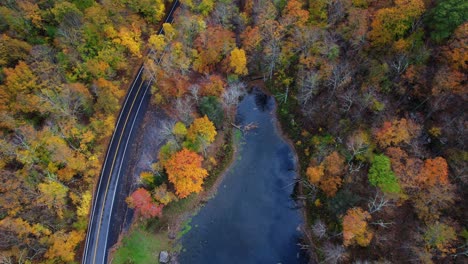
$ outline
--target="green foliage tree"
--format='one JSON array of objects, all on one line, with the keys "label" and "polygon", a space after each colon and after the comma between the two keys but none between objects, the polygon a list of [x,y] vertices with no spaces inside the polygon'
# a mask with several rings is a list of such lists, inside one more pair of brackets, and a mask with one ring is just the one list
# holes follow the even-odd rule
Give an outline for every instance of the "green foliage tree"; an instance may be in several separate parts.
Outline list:
[{"label": "green foliage tree", "polygon": [[187,129],[185,125],[181,122],[177,122],[174,126],[172,131],[175,136],[179,138],[181,138],[185,137],[187,133]]},{"label": "green foliage tree", "polygon": [[156,23],[162,19],[164,15],[165,9],[164,1],[162,0],[121,0],[121,2],[127,4],[130,8],[131,9],[142,14],[147,21],[152,23]]},{"label": "green foliage tree", "polygon": [[389,158],[383,154],[375,155],[368,175],[369,181],[371,185],[379,187],[383,192],[390,193],[400,193],[401,189],[397,179],[395,175],[391,169],[391,163]]},{"label": "green foliage tree", "polygon": [[357,203],[361,201],[361,197],[353,193],[349,190],[348,189],[344,189],[339,191],[338,191],[336,195],[329,200],[328,199],[327,205],[327,209],[336,216],[344,215],[348,209],[354,207]]},{"label": "green foliage tree", "polygon": [[425,24],[427,25],[430,30],[430,34],[431,38],[437,42],[441,42],[443,40],[448,38],[458,26],[468,20],[468,2],[463,0],[440,0],[433,9],[430,10],[425,20]]},{"label": "green foliage tree", "polygon": [[206,96],[208,97],[204,97],[200,100],[200,104],[199,108],[200,112],[202,115],[206,115],[214,124],[218,129],[222,126],[224,118],[224,112],[221,104],[217,98],[213,96]]}]

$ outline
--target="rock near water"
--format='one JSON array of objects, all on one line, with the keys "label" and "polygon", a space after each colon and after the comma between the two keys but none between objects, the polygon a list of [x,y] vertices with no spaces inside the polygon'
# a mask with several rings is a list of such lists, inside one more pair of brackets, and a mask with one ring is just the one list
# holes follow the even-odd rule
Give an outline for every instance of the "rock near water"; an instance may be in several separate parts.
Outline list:
[{"label": "rock near water", "polygon": [[159,262],[162,263],[169,263],[169,253],[166,251],[161,251],[159,255]]}]

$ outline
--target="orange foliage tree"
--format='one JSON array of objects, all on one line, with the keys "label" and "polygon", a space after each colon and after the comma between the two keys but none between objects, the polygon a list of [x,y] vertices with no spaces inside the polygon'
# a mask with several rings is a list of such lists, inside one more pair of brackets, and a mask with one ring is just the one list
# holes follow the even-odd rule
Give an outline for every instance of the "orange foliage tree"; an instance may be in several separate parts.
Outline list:
[{"label": "orange foliage tree", "polygon": [[168,175],[169,181],[175,186],[176,192],[179,198],[183,198],[187,197],[190,193],[199,193],[202,189],[203,179],[207,177],[208,173],[206,170],[201,167],[203,159],[201,156],[196,153],[185,148],[182,149],[182,150],[176,153],[166,162],[164,166]]},{"label": "orange foliage tree", "polygon": [[372,240],[373,234],[368,228],[367,220],[371,219],[371,215],[366,211],[365,211],[360,208],[350,208],[347,212],[343,219],[343,245],[348,246],[353,244],[357,244],[364,247],[368,246],[371,240]]},{"label": "orange foliage tree", "polygon": [[220,75],[213,74],[206,78],[206,80],[202,83],[202,87],[201,94],[204,96],[213,96],[220,97],[224,90],[225,83]]},{"label": "orange foliage tree", "polygon": [[466,22],[459,26],[455,32],[453,37],[445,47],[443,47],[443,56],[449,63],[451,67],[455,70],[464,71],[468,70],[468,48],[466,44],[468,41],[468,22]]},{"label": "orange foliage tree", "polygon": [[303,5],[302,1],[292,0],[288,1],[287,2],[286,7],[283,9],[282,24],[287,27],[290,26],[297,25],[295,26],[300,27],[305,25],[309,18],[309,12],[306,10],[302,9],[302,5]]},{"label": "orange foliage tree", "polygon": [[396,119],[391,122],[388,121],[384,122],[383,126],[375,131],[374,135],[379,145],[384,148],[392,145],[396,145],[402,142],[409,143],[411,139],[418,135],[420,131],[420,126],[411,120],[403,118],[402,119],[396,120]]},{"label": "orange foliage tree", "polygon": [[450,68],[446,66],[440,68],[435,75],[432,90],[432,94],[436,96],[447,92],[462,95],[466,95],[466,78],[465,74],[459,71]]},{"label": "orange foliage tree", "polygon": [[248,26],[243,32],[241,35],[243,49],[250,53],[260,48],[260,45],[262,41],[262,35],[260,34],[260,30],[258,26],[252,27]]},{"label": "orange foliage tree", "polygon": [[234,33],[230,31],[219,26],[215,26],[213,27],[209,27],[203,32],[198,36],[194,43],[198,53],[193,63],[193,68],[197,71],[201,73],[210,73],[214,69],[215,65],[223,59],[235,46]]},{"label": "orange foliage tree", "polygon": [[410,157],[405,151],[398,147],[390,147],[386,149],[386,155],[390,158],[392,171],[394,172],[397,177],[400,184],[405,190],[407,190],[419,187],[418,176],[421,170],[423,165],[423,161],[421,159]]},{"label": "orange foliage tree", "polygon": [[314,184],[319,184],[319,183],[324,175],[324,166],[322,165],[318,165],[320,166],[311,166],[307,168],[306,174],[308,178],[309,181]]},{"label": "orange foliage tree", "polygon": [[151,195],[148,191],[143,188],[140,188],[135,191],[127,198],[127,202],[130,207],[135,209],[137,214],[138,215],[146,219],[152,217],[161,216],[162,212],[163,205],[159,205],[152,200]]},{"label": "orange foliage tree", "polygon": [[436,184],[449,184],[448,175],[448,165],[445,159],[441,157],[437,157],[433,159],[429,159],[425,160],[424,165],[417,179],[423,184],[428,186],[432,186]]},{"label": "orange foliage tree", "polygon": [[306,174],[310,182],[318,185],[327,196],[331,197],[335,195],[338,189],[341,185],[342,181],[341,177],[344,169],[344,159],[339,153],[335,151],[325,158],[323,162],[318,166],[311,166],[307,168]]}]

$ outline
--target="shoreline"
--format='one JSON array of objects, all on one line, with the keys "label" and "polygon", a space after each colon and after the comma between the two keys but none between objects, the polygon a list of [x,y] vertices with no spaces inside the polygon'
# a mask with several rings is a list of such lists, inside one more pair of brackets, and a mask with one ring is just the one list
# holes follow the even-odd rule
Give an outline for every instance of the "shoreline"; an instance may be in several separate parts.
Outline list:
[{"label": "shoreline", "polygon": [[[176,260],[182,247],[179,234],[184,233],[184,228],[203,206],[206,203],[217,194],[218,189],[221,183],[236,160],[236,156],[238,153],[238,146],[235,137],[236,128],[229,126],[229,121],[225,125],[229,129],[223,132],[223,136],[227,137],[229,133],[229,140],[225,139],[227,144],[231,146],[231,150],[227,159],[220,169],[213,182],[209,184],[210,186],[189,200],[181,207],[184,207],[181,212],[174,213],[168,221],[153,232],[149,231],[152,235],[161,235],[166,233],[171,243],[172,247],[167,250]],[[275,131],[284,143],[288,145],[293,155],[294,163],[294,168],[296,175],[294,179],[296,188],[294,188],[293,194],[302,195],[303,191],[299,180],[301,179],[300,171],[301,167],[296,149],[293,142],[284,131],[277,112],[278,108],[278,104],[275,98],[267,89],[263,80],[249,81],[247,84],[249,92],[254,88],[258,88],[260,91],[273,99],[273,107],[270,111]],[[303,234],[302,239],[310,245],[313,245],[311,238],[310,230],[305,226],[307,222],[306,205],[300,202],[300,217],[303,222],[300,230]],[[110,256],[113,256],[122,244],[122,240],[142,224],[134,217],[128,229],[120,234],[114,250]],[[316,263],[317,257],[313,250],[308,249],[309,263]]]},{"label": "shoreline", "polygon": [[[274,100],[274,107],[272,110],[272,114],[274,118],[274,124],[275,128],[282,139],[292,150],[295,162],[296,180],[301,180],[301,165],[299,161],[298,153],[295,147],[294,143],[287,133],[284,132],[281,121],[278,115],[278,103],[275,97],[268,90],[264,81],[261,79],[262,86],[254,86],[259,89],[264,93],[269,96]],[[301,215],[304,221],[301,231],[305,234],[304,238],[311,247],[308,249],[310,258],[308,263],[318,263],[318,257],[312,249],[315,245],[310,232],[310,229],[305,226],[308,222],[307,209],[306,201],[302,201],[300,207]],[[294,183],[298,186],[297,190],[299,195],[303,195],[303,187],[300,181]]]}]

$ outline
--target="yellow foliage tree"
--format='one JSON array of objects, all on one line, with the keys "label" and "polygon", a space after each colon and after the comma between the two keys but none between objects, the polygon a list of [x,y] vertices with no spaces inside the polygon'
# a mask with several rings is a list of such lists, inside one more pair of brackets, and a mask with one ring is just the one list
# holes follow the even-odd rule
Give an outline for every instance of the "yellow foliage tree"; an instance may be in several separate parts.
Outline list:
[{"label": "yellow foliage tree", "polygon": [[118,38],[114,39],[114,42],[120,44],[125,47],[134,55],[140,58],[142,57],[141,51],[140,50],[141,42],[140,38],[141,32],[140,28],[133,24],[131,29],[124,27],[120,28],[118,36]]},{"label": "yellow foliage tree", "polygon": [[141,181],[145,184],[153,184],[154,180],[154,177],[152,172],[146,171],[144,171],[140,173],[140,177]]},{"label": "yellow foliage tree", "polygon": [[177,200],[177,197],[171,192],[167,190],[167,186],[164,182],[163,184],[154,189],[152,194],[154,199],[160,203],[166,205],[170,203],[172,201]]},{"label": "yellow foliage tree", "polygon": [[46,252],[45,256],[50,259],[58,258],[64,262],[72,262],[75,257],[75,249],[79,243],[83,240],[84,234],[80,232],[74,231],[67,233],[63,231],[58,231],[52,235],[51,239],[52,244],[48,251]]},{"label": "yellow foliage tree", "polygon": [[77,209],[77,215],[80,217],[86,217],[89,213],[90,208],[91,204],[92,195],[91,195],[90,191],[86,191],[86,192],[82,194],[80,204]]},{"label": "yellow foliage tree", "polygon": [[172,131],[175,136],[179,138],[180,138],[184,137],[187,133],[187,129],[185,125],[181,122],[177,122],[174,126]]},{"label": "yellow foliage tree", "polygon": [[167,45],[164,35],[151,35],[148,41],[150,45],[150,47],[156,51],[161,52],[165,49]]},{"label": "yellow foliage tree", "polygon": [[203,180],[209,174],[206,170],[201,167],[201,165],[203,158],[196,153],[185,148],[182,149],[182,150],[176,153],[166,162],[164,166],[168,175],[168,178],[171,183],[174,184],[178,197],[183,198],[187,197],[190,193],[198,193],[202,190],[202,186]]},{"label": "yellow foliage tree", "polygon": [[383,8],[377,11],[375,18],[372,22],[372,30],[368,33],[373,45],[377,46],[381,46],[388,44],[405,36],[405,35],[411,28],[414,22],[425,10],[424,2],[421,0],[395,0],[395,7]]},{"label": "yellow foliage tree", "polygon": [[58,216],[61,218],[63,217],[63,211],[66,205],[66,199],[68,191],[68,188],[59,182],[53,180],[49,180],[45,183],[39,183],[38,187],[41,193],[41,195],[38,200],[39,203],[44,203],[48,208],[56,211]]},{"label": "yellow foliage tree", "polygon": [[194,121],[189,128],[187,134],[187,138],[193,142],[198,142],[196,141],[202,140],[206,143],[209,144],[213,142],[217,134],[216,129],[213,123],[209,120],[207,116],[205,115],[204,117],[195,119]]},{"label": "yellow foliage tree", "polygon": [[7,68],[3,69],[5,76],[5,86],[1,86],[0,92],[0,96],[6,99],[5,103],[7,103],[13,113],[18,112],[25,112],[27,113],[40,110],[40,98],[36,95],[42,87],[38,83],[38,79],[29,67],[25,62],[20,61],[15,68]]},{"label": "yellow foliage tree", "polygon": [[240,75],[245,75],[249,72],[248,71],[246,66],[247,62],[245,51],[241,49],[236,48],[231,51],[230,56],[230,66],[234,73]]}]

